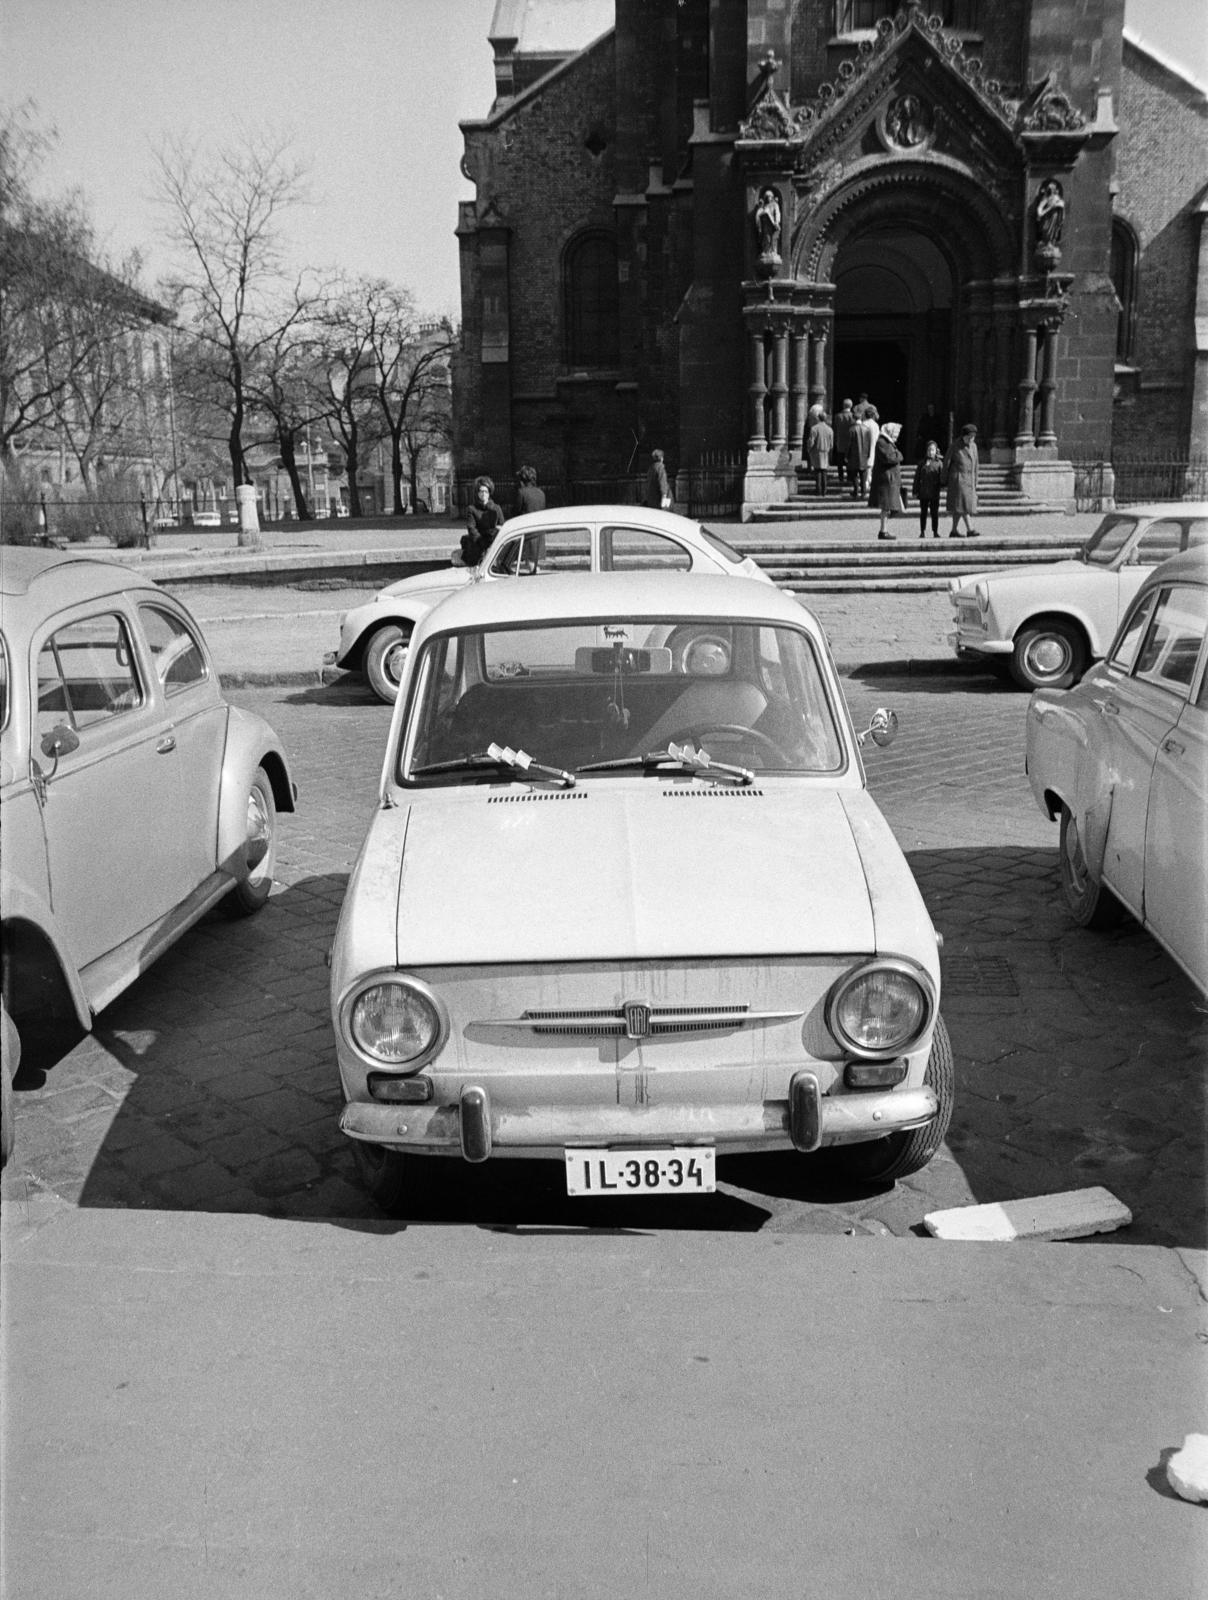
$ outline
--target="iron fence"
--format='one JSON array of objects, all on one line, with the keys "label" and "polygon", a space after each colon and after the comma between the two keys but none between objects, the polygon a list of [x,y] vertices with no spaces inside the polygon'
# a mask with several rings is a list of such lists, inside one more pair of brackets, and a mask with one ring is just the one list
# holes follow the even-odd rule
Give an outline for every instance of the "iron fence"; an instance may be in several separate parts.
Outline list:
[{"label": "iron fence", "polygon": [[1181,456],[1161,457],[1149,455],[1142,457],[1118,456],[1109,461],[1075,461],[1075,495],[1078,511],[1098,510],[1108,494],[1113,494],[1117,506],[1153,502],[1208,499],[1208,456]]},{"label": "iron fence", "polygon": [[[745,455],[717,453],[674,475],[675,510],[692,517],[733,518],[739,514]],[[642,473],[547,481],[539,483],[550,508],[568,508],[578,505],[643,505],[645,500],[646,474]],[[515,513],[518,484],[511,477],[493,477],[494,498],[507,516]],[[473,501],[476,475],[458,476],[455,487],[457,514],[463,518]]]}]

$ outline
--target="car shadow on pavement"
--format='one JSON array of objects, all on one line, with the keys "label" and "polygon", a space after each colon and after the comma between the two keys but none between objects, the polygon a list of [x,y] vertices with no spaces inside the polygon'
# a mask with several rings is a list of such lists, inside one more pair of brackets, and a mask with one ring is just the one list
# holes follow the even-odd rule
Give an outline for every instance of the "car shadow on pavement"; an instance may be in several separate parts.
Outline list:
[{"label": "car shadow on pavement", "polygon": [[346,673],[335,679],[312,685],[281,695],[284,703],[297,706],[310,705],[328,708],[348,707],[365,708],[379,705],[384,719],[388,721],[392,708],[380,700],[360,673]]},{"label": "car shadow on pavement", "polygon": [[844,678],[867,689],[899,690],[907,688],[912,692],[940,695],[990,696],[1007,695],[1018,696],[1025,705],[1028,697],[1005,672],[999,674],[989,670],[976,668],[910,669],[903,663],[888,662],[884,663],[868,662],[860,665],[843,674]]}]

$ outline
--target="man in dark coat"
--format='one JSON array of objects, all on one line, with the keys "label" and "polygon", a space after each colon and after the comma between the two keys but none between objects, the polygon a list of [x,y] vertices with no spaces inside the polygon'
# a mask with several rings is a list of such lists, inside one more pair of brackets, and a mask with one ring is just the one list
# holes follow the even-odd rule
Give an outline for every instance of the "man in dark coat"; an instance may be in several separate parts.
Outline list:
[{"label": "man in dark coat", "polygon": [[655,448],[652,452],[651,464],[647,477],[645,497],[645,504],[650,508],[670,510],[672,504],[668,478],[664,462],[664,451]]}]

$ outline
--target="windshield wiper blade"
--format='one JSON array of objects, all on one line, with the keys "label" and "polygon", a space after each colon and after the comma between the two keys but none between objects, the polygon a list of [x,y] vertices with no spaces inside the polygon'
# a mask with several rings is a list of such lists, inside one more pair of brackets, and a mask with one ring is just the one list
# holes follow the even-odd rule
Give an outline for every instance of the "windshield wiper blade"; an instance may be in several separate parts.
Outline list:
[{"label": "windshield wiper blade", "polygon": [[649,772],[672,768],[697,774],[702,773],[722,779],[731,779],[743,786],[754,785],[755,777],[753,770],[713,760],[706,751],[688,745],[680,746],[670,743],[665,750],[650,752],[640,755],[587,764],[578,768],[579,773],[603,771],[638,770]]},{"label": "windshield wiper blade", "polygon": [[432,763],[413,769],[410,776],[414,778],[437,775],[456,771],[497,770],[517,773],[531,781],[549,781],[556,782],[567,788],[575,787],[577,781],[574,773],[537,762],[526,752],[492,743],[486,750],[440,762]]}]

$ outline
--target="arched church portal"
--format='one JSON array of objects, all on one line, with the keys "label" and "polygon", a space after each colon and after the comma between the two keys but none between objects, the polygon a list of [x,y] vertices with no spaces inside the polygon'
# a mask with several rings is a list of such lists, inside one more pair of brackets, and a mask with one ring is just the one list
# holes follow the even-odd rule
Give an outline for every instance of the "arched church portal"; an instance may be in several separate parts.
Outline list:
[{"label": "arched church portal", "polygon": [[847,239],[837,250],[832,271],[835,284],[831,392],[836,409],[845,397],[856,401],[865,392],[884,420],[903,423],[903,441],[908,450],[927,403],[934,405],[937,415],[945,420],[954,403],[953,318],[958,296],[953,266],[945,250],[929,235],[899,227],[883,226],[867,229]]}]

